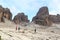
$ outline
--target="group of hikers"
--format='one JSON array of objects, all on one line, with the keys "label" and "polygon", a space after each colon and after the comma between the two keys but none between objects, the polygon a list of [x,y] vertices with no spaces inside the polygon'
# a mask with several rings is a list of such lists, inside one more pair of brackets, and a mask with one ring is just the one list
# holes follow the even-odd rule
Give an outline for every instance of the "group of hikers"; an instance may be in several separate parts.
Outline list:
[{"label": "group of hikers", "polygon": [[20,26],[16,25],[16,30],[20,30]]},{"label": "group of hikers", "polygon": [[[20,31],[19,30],[21,29],[20,26],[16,25],[16,30]],[[34,30],[34,33],[36,33],[36,27]]]}]

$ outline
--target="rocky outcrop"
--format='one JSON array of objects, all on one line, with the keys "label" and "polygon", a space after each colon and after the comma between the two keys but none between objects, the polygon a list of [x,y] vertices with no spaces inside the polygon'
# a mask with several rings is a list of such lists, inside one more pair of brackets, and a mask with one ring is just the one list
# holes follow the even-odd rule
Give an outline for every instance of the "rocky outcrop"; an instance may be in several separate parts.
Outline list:
[{"label": "rocky outcrop", "polygon": [[45,7],[41,7],[37,13],[37,16],[45,15],[49,15],[48,7],[44,6]]},{"label": "rocky outcrop", "polygon": [[51,25],[52,21],[51,23],[51,20],[49,20],[49,14],[48,7],[41,7],[38,12],[36,16],[34,17],[33,17],[32,21],[37,24],[42,25]]},{"label": "rocky outcrop", "polygon": [[27,15],[26,15],[23,13],[19,13],[14,17],[13,21],[17,24],[18,24],[22,22],[29,22]]},{"label": "rocky outcrop", "polygon": [[8,19],[8,20],[12,20],[12,14],[8,8],[4,8],[4,17]]},{"label": "rocky outcrop", "polygon": [[8,8],[3,8],[0,4],[0,22],[4,22],[3,16],[4,17],[8,19],[8,20],[12,20],[12,14]]},{"label": "rocky outcrop", "polygon": [[50,17],[50,21],[51,19],[53,23],[60,23],[60,15],[58,14],[56,15],[50,15],[49,19]]},{"label": "rocky outcrop", "polygon": [[0,22],[4,22],[3,17],[3,11],[4,9],[1,5],[0,8]]}]

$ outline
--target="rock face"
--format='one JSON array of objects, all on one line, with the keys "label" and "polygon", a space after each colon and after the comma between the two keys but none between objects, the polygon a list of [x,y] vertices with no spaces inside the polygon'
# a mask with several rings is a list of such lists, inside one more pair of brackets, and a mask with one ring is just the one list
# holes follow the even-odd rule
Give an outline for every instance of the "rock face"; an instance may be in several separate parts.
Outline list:
[{"label": "rock face", "polygon": [[4,17],[8,19],[8,20],[12,20],[12,14],[8,8],[5,8],[4,11]]},{"label": "rock face", "polygon": [[50,15],[50,21],[51,19],[53,23],[60,23],[60,15],[58,14],[56,15]]},{"label": "rock face", "polygon": [[45,15],[49,15],[48,7],[44,6],[45,7],[41,7],[38,12],[37,15],[38,16]]},{"label": "rock face", "polygon": [[13,21],[17,24],[18,24],[22,22],[29,22],[27,15],[26,15],[23,13],[19,13],[14,17]]},{"label": "rock face", "polygon": [[12,20],[12,14],[8,8],[3,8],[0,4],[0,22],[4,22],[3,16],[4,17],[8,19],[8,20]]},{"label": "rock face", "polygon": [[34,17],[33,17],[32,21],[37,24],[44,25],[51,25],[51,20],[49,20],[49,12],[47,7],[41,7],[38,12],[36,16]]},{"label": "rock face", "polygon": [[2,6],[0,6],[0,22],[4,22],[3,17],[3,10],[4,10]]}]

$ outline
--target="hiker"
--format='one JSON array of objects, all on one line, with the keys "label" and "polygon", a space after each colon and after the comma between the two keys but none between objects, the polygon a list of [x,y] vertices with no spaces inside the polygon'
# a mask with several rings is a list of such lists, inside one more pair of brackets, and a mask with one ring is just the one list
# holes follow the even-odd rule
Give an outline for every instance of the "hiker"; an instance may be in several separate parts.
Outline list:
[{"label": "hiker", "polygon": [[34,31],[36,34],[36,27]]},{"label": "hiker", "polygon": [[18,30],[20,30],[20,27],[18,27]]},{"label": "hiker", "polygon": [[16,31],[18,27],[16,24]]}]

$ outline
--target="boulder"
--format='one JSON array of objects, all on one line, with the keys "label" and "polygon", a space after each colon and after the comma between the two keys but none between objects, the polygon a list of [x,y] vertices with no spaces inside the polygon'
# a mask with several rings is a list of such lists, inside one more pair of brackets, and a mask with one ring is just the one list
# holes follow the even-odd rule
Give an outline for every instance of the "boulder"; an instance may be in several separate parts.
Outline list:
[{"label": "boulder", "polygon": [[28,16],[23,13],[18,13],[14,18],[14,20],[13,18],[14,23],[18,24],[22,22],[29,22],[28,17]]}]

